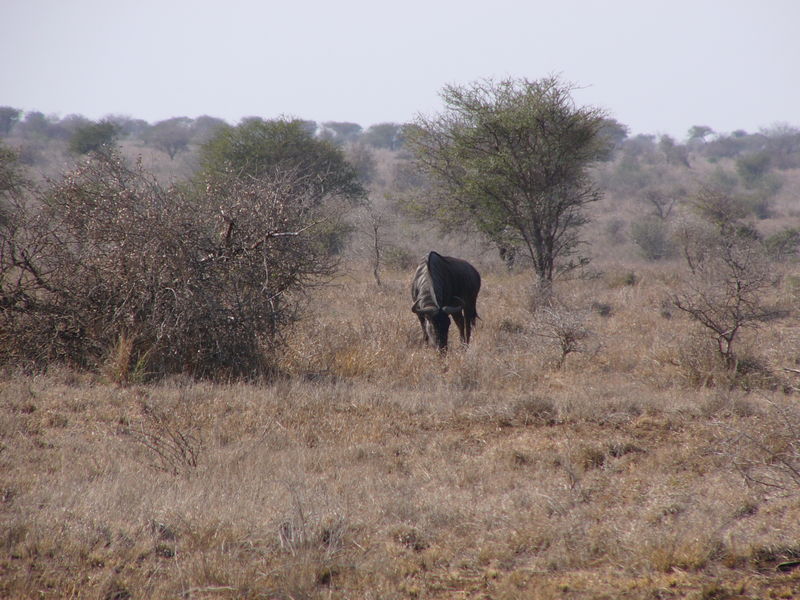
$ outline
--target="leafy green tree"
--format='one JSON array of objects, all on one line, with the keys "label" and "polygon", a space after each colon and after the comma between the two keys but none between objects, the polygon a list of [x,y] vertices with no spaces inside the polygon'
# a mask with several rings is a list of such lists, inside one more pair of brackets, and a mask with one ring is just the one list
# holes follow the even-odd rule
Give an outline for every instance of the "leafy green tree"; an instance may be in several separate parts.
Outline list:
[{"label": "leafy green tree", "polygon": [[605,137],[608,142],[608,155],[603,158],[610,161],[616,151],[620,149],[627,138],[629,134],[629,127],[612,118],[605,118],[600,132],[600,136]]},{"label": "leafy green tree", "polygon": [[118,135],[118,130],[115,124],[109,121],[102,121],[95,123],[91,123],[78,127],[70,137],[69,146],[70,151],[76,154],[86,154],[106,150],[113,146]]},{"label": "leafy green tree", "polygon": [[24,180],[17,159],[17,153],[13,150],[0,142],[0,196],[10,193],[19,188]]},{"label": "leafy green tree", "polygon": [[57,139],[69,142],[79,129],[93,123],[89,118],[79,114],[70,114],[60,119],[51,119],[47,134],[50,139]]},{"label": "leafy green tree", "polygon": [[266,121],[259,118],[250,118],[235,126],[222,126],[215,136],[202,146],[200,152],[202,180],[228,177],[232,173],[256,178],[274,177],[276,173],[294,173],[298,176],[292,179],[299,187],[316,189],[328,196],[340,197],[355,203],[365,197],[365,191],[359,181],[356,171],[346,160],[341,150],[328,141],[317,139],[310,132],[306,121],[278,119]]},{"label": "leafy green tree", "polygon": [[695,125],[690,128],[688,133],[690,141],[699,142],[704,142],[706,138],[714,133],[714,131],[711,127],[703,125]]},{"label": "leafy green tree", "polygon": [[605,115],[596,108],[576,106],[571,95],[574,86],[563,83],[555,76],[535,81],[510,79],[497,82],[489,80],[465,86],[448,85],[441,93],[447,110],[431,118],[420,117],[413,127],[408,128],[406,143],[415,156],[418,165],[431,179],[435,200],[428,203],[432,216],[450,224],[469,223],[495,243],[501,250],[509,246],[522,248],[531,259],[540,283],[549,283],[557,272],[575,267],[585,262],[573,260],[580,242],[579,230],[588,220],[584,211],[586,205],[598,199],[600,194],[589,175],[589,166],[607,151],[608,142],[600,133],[605,123]]},{"label": "leafy green tree", "polygon": [[192,142],[200,145],[204,144],[214,137],[219,130],[228,124],[222,119],[205,115],[195,118],[192,127]]},{"label": "leafy green tree", "polygon": [[[14,202],[19,199],[24,188],[29,184],[23,173],[18,160],[18,156],[16,152],[4,144],[0,142],[0,227],[5,227],[12,215]],[[0,288],[3,284],[0,280]]]},{"label": "leafy green tree", "polygon": [[19,121],[22,111],[18,109],[8,106],[0,106],[0,136],[7,136],[15,124]]},{"label": "leafy green tree", "polygon": [[752,135],[743,130],[737,130],[729,135],[719,135],[711,141],[704,144],[702,148],[702,153],[709,158],[712,162],[721,158],[728,158],[738,156],[749,151],[754,152],[764,147],[764,136],[759,134]]},{"label": "leafy green tree", "polygon": [[192,127],[193,121],[187,117],[175,117],[155,123],[145,134],[145,141],[154,147],[164,152],[173,160],[178,153],[186,150],[193,135]]},{"label": "leafy green tree", "polygon": [[362,128],[358,123],[329,121],[323,123],[323,134],[334,142],[338,144],[353,142],[358,139],[362,132]]},{"label": "leafy green tree", "polygon": [[107,116],[104,120],[111,122],[116,126],[118,133],[121,137],[128,137],[141,138],[149,128],[150,126],[144,119],[136,119],[126,115],[112,115]]},{"label": "leafy green tree", "polygon": [[363,134],[363,141],[372,146],[378,148],[386,148],[392,150],[398,150],[403,144],[403,126],[399,124],[390,122],[371,125]]},{"label": "leafy green tree", "polygon": [[32,111],[26,113],[19,125],[19,131],[26,139],[41,139],[49,137],[52,126],[52,122],[42,113],[38,111]]},{"label": "leafy green tree", "polygon": [[779,169],[788,169],[800,167],[800,130],[785,123],[778,123],[768,128],[762,130],[762,134],[767,138],[767,151],[770,155],[772,165]]},{"label": "leafy green tree", "polygon": [[345,152],[347,160],[354,168],[360,180],[363,184],[370,184],[374,178],[377,168],[376,160],[372,149],[365,144],[358,142],[350,145],[346,148]]},{"label": "leafy green tree", "polygon": [[769,171],[770,167],[770,155],[764,151],[741,156],[736,161],[736,170],[739,175],[747,187],[752,187],[759,183]]},{"label": "leafy green tree", "polygon": [[669,164],[690,167],[690,164],[688,158],[689,153],[687,147],[676,143],[672,137],[667,135],[662,135],[659,141],[659,147]]}]

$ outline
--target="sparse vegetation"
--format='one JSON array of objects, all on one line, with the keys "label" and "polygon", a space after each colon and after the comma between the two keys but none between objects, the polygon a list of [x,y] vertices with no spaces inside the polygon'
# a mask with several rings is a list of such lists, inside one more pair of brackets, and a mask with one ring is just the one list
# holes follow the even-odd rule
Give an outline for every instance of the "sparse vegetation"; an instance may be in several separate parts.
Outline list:
[{"label": "sparse vegetation", "polygon": [[[48,375],[5,377],[0,385],[3,483],[2,596],[25,598],[47,588],[57,597],[79,582],[85,595],[178,596],[265,597],[450,597],[459,592],[505,598],[578,594],[644,599],[663,589],[687,598],[711,585],[740,590],[744,598],[763,598],[797,588],[799,572],[776,568],[796,558],[800,509],[794,471],[798,456],[793,430],[794,397],[764,387],[753,394],[690,382],[682,360],[686,328],[660,316],[654,304],[668,285],[657,270],[644,270],[638,287],[611,287],[599,280],[568,283],[570,293],[615,307],[613,314],[581,313],[582,325],[605,343],[596,353],[572,353],[559,369],[552,359],[560,354],[531,330],[529,312],[517,302],[530,283],[524,274],[489,273],[485,279],[481,321],[472,347],[439,361],[417,343],[406,300],[406,272],[383,272],[380,291],[366,268],[355,278],[316,292],[313,300],[326,308],[296,326],[280,364],[286,375],[270,384],[211,384],[178,379],[124,387],[101,385],[71,371],[52,369]],[[777,374],[794,342],[780,336],[787,323],[771,323],[756,347],[768,368]]]},{"label": "sparse vegetation", "polygon": [[[352,201],[315,195],[298,166],[239,177],[222,167],[212,178],[199,176],[199,149],[223,124],[209,116],[183,123],[196,133],[174,159],[142,140],[148,124],[117,117],[119,156],[71,157],[65,132],[83,122],[11,111],[7,149],[0,150],[0,319],[0,598],[625,598],[792,598],[800,587],[800,440],[797,244],[799,179],[790,128],[724,135],[699,125],[687,143],[648,135],[626,139],[625,127],[605,122],[613,147],[589,173],[604,195],[587,207],[593,220],[583,230],[593,266],[544,288],[532,286],[525,256],[506,262],[481,240],[438,233],[398,212],[397,197],[410,192],[423,194],[429,182],[409,167],[399,126],[371,128],[372,142],[352,123],[327,123],[328,134],[301,120],[290,127],[305,140],[329,136],[371,197],[347,223],[339,223]],[[410,311],[409,280],[420,255],[431,248],[469,259],[483,273],[478,325],[470,347],[441,357],[420,345],[418,323]],[[771,154],[767,171],[749,185],[737,169],[737,159],[762,150]],[[684,306],[721,308],[718,332],[669,299],[679,297]],[[658,223],[664,237],[644,238],[633,223]],[[638,252],[664,242],[671,251],[644,258]],[[764,196],[762,187],[779,168],[782,183]],[[330,234],[350,226],[354,236],[332,245]],[[74,160],[67,177],[52,177],[54,165]],[[766,212],[754,209],[755,196],[770,198]]]}]

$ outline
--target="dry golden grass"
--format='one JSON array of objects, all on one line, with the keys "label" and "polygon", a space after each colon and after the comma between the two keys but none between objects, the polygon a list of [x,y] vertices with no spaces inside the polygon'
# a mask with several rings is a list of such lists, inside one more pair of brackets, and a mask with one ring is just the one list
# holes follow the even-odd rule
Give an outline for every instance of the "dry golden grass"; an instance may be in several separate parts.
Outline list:
[{"label": "dry golden grass", "polygon": [[741,389],[719,368],[705,341],[682,316],[669,313],[662,300],[675,279],[673,267],[609,266],[600,278],[558,284],[565,310],[577,311],[591,333],[558,369],[560,351],[553,341],[536,334],[526,274],[485,274],[476,336],[469,350],[455,347],[444,357],[420,345],[421,331],[409,308],[408,273],[385,273],[379,290],[366,267],[342,278],[313,298],[314,311],[291,332],[280,379],[264,384],[214,384],[175,379],[157,384],[122,387],[64,370],[32,377],[7,372],[0,382],[0,596],[11,598],[481,598],[792,598],[800,588],[800,570],[776,567],[800,557],[800,482],[778,464],[763,461],[758,468],[783,476],[775,489],[746,484],[741,469],[767,457],[759,443],[792,439],[785,413],[798,410],[792,372],[799,358],[794,317],[773,321],[743,341],[743,349],[763,367]]}]

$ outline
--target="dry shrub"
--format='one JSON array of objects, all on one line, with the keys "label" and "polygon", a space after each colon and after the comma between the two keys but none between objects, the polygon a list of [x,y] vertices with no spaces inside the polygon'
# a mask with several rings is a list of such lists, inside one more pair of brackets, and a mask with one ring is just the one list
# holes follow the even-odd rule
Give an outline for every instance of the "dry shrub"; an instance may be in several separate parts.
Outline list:
[{"label": "dry shrub", "polygon": [[563,367],[568,355],[577,352],[583,352],[589,350],[588,340],[594,336],[593,332],[589,329],[590,311],[582,308],[575,308],[561,298],[551,294],[550,298],[533,301],[534,310],[532,315],[534,335],[541,337],[554,343],[558,349],[559,355],[554,365],[558,369]]},{"label": "dry shrub", "polygon": [[155,404],[144,402],[141,405],[142,418],[135,423],[131,423],[122,430],[122,434],[128,436],[136,444],[146,449],[147,458],[144,463],[155,469],[175,475],[192,473],[198,466],[203,446],[203,424],[193,412],[187,412],[187,406],[182,405],[183,410],[165,410]]},{"label": "dry shrub", "polygon": [[698,201],[698,209],[706,212],[713,223],[684,223],[678,234],[688,269],[684,282],[670,297],[673,305],[705,328],[710,338],[716,342],[718,352],[729,369],[735,370],[737,360],[736,353],[737,342],[742,331],[755,326],[775,316],[775,309],[766,305],[765,294],[772,285],[774,277],[763,245],[748,225],[737,222],[729,198],[715,193]]},{"label": "dry shrub", "polygon": [[723,422],[718,424],[721,441],[721,452],[728,457],[746,482],[769,492],[795,495],[800,493],[800,408],[792,398],[782,400],[764,398],[758,419],[751,419],[741,425],[730,425]]},{"label": "dry shrub", "polygon": [[0,361],[44,364],[54,360],[97,370],[104,364],[111,379],[122,382],[156,373],[185,372],[199,376],[233,376],[264,373],[270,368],[270,357],[286,325],[294,319],[298,305],[292,294],[333,271],[334,263],[325,244],[342,206],[311,186],[303,186],[296,174],[288,172],[262,179],[222,178],[194,194],[185,188],[163,188],[138,166],[130,167],[116,156],[96,156],[66,175],[33,201],[17,204],[3,237],[0,297]]}]

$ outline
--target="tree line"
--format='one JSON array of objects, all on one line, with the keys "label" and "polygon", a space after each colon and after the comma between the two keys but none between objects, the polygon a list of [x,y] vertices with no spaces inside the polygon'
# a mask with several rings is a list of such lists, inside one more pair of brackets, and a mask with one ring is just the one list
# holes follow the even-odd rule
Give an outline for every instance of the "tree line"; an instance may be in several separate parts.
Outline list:
[{"label": "tree line", "polygon": [[[173,160],[177,154],[187,151],[191,143],[200,146],[212,138],[218,130],[229,125],[225,120],[206,115],[195,118],[181,116],[150,123],[141,119],[118,115],[110,115],[98,121],[93,121],[81,115],[48,116],[38,111],[25,112],[21,109],[8,106],[0,106],[0,137],[11,137],[32,142],[59,140],[67,143],[71,152],[75,154],[86,154],[101,147],[123,139],[138,140],[163,152]],[[402,124],[388,122],[373,124],[365,129],[357,123],[329,121],[319,123],[313,120],[289,119],[298,122],[314,137],[332,142],[338,145],[359,142],[375,148],[399,149],[403,144]],[[244,118],[242,124],[251,119]]]}]

